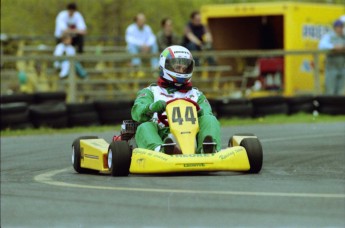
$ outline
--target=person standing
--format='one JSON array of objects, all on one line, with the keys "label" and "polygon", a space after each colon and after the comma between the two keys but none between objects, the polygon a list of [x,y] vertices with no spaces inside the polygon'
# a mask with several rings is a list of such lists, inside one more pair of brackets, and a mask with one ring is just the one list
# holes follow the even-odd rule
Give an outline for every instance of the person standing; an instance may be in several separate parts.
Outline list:
[{"label": "person standing", "polygon": [[342,21],[344,29],[343,27],[343,33],[345,36],[345,15],[342,15],[339,20]]},{"label": "person standing", "polygon": [[161,22],[161,26],[162,30],[157,33],[157,41],[159,49],[160,53],[161,52],[166,48],[173,45],[177,45],[181,43],[180,37],[176,34],[174,33],[173,28],[173,24],[171,19],[169,18],[163,18]]},{"label": "person standing", "polygon": [[65,34],[69,34],[72,38],[72,45],[76,47],[78,53],[82,53],[83,51],[84,41],[84,37],[86,33],[87,29],[84,19],[80,12],[77,11],[77,5],[74,3],[70,3],[67,5],[67,9],[62,11],[57,15],[56,20],[55,32],[54,34],[58,44],[59,43],[61,42],[61,37]]},{"label": "person standing", "polygon": [[[149,25],[145,24],[146,18],[143,13],[138,13],[134,19],[134,23],[133,23],[127,27],[126,32],[125,38],[127,45],[127,49],[130,54],[149,53],[154,54],[158,54],[158,47],[156,42],[156,38],[151,29]],[[141,58],[133,58],[131,62],[131,66],[137,67],[141,65]],[[158,69],[158,60],[155,56],[151,60],[151,65],[152,69]]]},{"label": "person standing", "polygon": [[331,52],[327,55],[326,62],[325,78],[326,94],[331,95],[339,95],[344,93],[345,81],[345,36],[343,33],[344,24],[340,20],[336,20],[333,25],[333,31],[325,34],[321,39],[319,45],[319,49],[324,50],[331,50]]},{"label": "person standing", "polygon": [[[190,16],[190,20],[185,27],[184,36],[183,46],[190,50],[191,51],[212,50],[212,45],[213,41],[212,36],[207,27],[201,23],[201,15],[199,11],[193,11]],[[215,61],[213,57],[207,57],[207,62],[208,60],[209,65],[216,65]],[[199,60],[195,57],[195,62],[198,67],[199,64]]]}]

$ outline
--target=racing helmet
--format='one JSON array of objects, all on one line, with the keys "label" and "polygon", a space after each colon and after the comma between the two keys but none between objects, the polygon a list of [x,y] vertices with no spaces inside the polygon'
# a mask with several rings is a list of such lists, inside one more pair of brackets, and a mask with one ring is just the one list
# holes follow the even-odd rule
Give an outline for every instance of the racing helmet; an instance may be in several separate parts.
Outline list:
[{"label": "racing helmet", "polygon": [[187,84],[191,82],[192,75],[195,63],[194,62],[192,55],[189,50],[184,47],[176,45],[168,47],[161,53],[159,63],[160,67],[160,77],[166,82],[176,87],[180,87]]}]

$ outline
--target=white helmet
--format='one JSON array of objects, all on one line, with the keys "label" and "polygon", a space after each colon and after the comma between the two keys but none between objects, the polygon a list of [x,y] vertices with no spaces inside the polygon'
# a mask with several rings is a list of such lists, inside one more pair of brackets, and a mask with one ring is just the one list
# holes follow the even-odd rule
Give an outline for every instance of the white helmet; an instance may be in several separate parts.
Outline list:
[{"label": "white helmet", "polygon": [[167,82],[173,86],[179,87],[187,84],[191,82],[191,79],[194,67],[194,61],[192,55],[189,50],[181,46],[175,45],[166,48],[161,54],[159,63],[160,65],[160,77],[166,82]]}]

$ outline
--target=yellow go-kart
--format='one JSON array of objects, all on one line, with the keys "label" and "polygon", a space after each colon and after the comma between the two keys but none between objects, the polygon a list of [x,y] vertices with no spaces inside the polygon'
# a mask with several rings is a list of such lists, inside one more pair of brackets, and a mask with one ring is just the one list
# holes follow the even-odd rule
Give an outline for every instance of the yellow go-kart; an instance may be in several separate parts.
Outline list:
[{"label": "yellow go-kart", "polygon": [[109,173],[113,176],[127,176],[130,174],[153,174],[168,173],[189,172],[236,171],[254,173],[259,173],[261,169],[263,157],[262,148],[261,144],[257,137],[252,134],[236,134],[230,138],[227,148],[215,153],[196,153],[196,136],[199,130],[197,111],[198,106],[195,102],[185,99],[177,99],[167,103],[166,110],[166,116],[160,116],[160,120],[164,123],[164,117],[166,118],[170,128],[170,131],[176,140],[181,154],[175,154],[171,155],[142,148],[137,148],[134,137],[139,124],[133,121],[124,121],[122,126],[121,135],[117,137],[109,144],[104,140],[93,136],[80,137],[73,142],[72,149],[72,163],[75,170],[79,173],[85,173],[96,172]]}]

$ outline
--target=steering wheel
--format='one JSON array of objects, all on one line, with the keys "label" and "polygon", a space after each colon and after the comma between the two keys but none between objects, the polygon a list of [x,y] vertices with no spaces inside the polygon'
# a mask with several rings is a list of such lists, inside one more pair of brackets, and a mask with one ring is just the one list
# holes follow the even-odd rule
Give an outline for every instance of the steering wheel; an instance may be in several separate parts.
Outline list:
[{"label": "steering wheel", "polygon": [[[166,102],[167,104],[167,105],[175,101],[180,100],[184,100],[192,104],[196,107],[197,111],[199,111],[201,109],[198,103],[188,98],[176,98],[171,100],[170,100]],[[162,123],[167,127],[169,126],[169,124],[167,120],[167,116],[162,114],[163,113],[158,113],[158,120]]]}]

